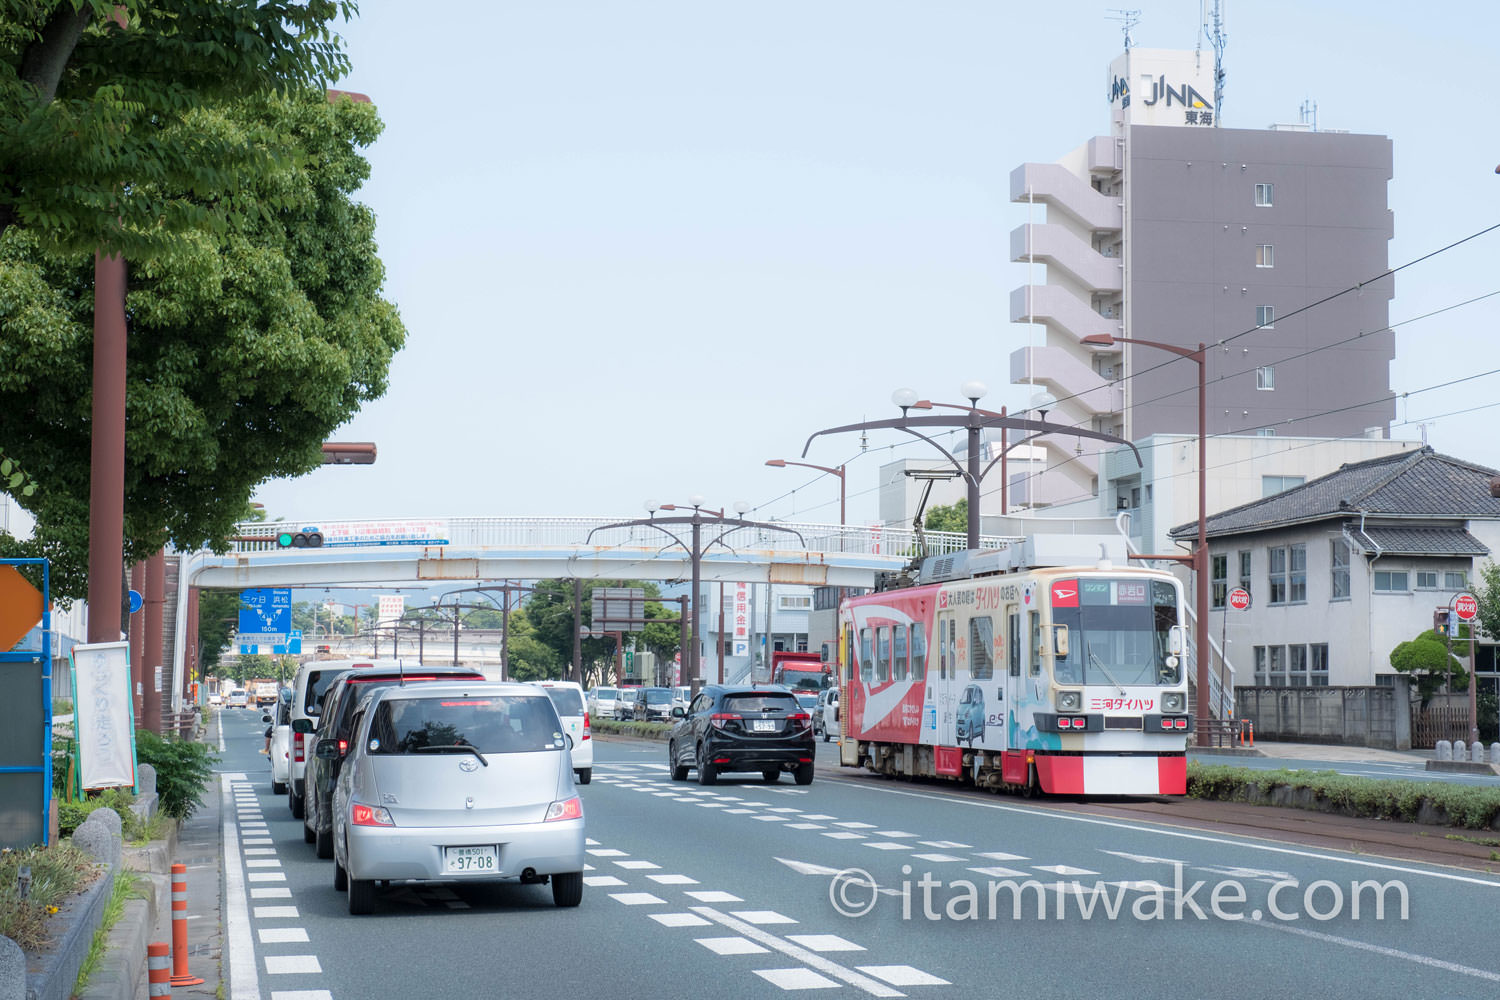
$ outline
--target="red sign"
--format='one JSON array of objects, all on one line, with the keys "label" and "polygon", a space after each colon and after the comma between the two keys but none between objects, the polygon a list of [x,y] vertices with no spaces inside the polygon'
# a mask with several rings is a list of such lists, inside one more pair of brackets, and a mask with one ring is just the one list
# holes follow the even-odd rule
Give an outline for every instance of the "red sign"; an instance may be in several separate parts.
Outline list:
[{"label": "red sign", "polygon": [[1052,586],[1052,602],[1054,608],[1077,608],[1079,604],[1078,584],[1076,580],[1071,579],[1055,582]]},{"label": "red sign", "polygon": [[1248,591],[1242,588],[1235,588],[1229,592],[1227,599],[1229,607],[1235,610],[1242,611],[1248,609],[1251,603],[1251,597]]},{"label": "red sign", "polygon": [[1473,620],[1477,614],[1477,600],[1472,594],[1462,593],[1454,599],[1454,610],[1459,620],[1467,622]]}]

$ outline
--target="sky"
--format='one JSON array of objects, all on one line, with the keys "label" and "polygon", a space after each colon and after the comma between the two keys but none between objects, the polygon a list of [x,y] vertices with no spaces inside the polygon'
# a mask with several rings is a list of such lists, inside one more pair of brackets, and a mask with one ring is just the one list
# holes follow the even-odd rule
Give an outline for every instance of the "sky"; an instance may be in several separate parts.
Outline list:
[{"label": "sky", "polygon": [[[1108,127],[1106,68],[1123,49],[1122,26],[1108,6],[1071,0],[1031,4],[994,0],[636,0],[498,1],[461,20],[390,0],[362,0],[360,17],[342,30],[354,70],[336,86],[369,94],[385,122],[360,198],[375,210],[388,297],[399,307],[409,338],[391,366],[389,390],[331,438],[377,443],[378,462],[265,483],[256,493],[273,518],[306,521],[445,516],[644,516],[643,502],[752,505],[752,518],[837,523],[838,481],[811,470],[765,468],[767,458],[797,459],[810,434],[823,428],[899,415],[889,396],[900,386],[937,401],[962,402],[959,385],[976,378],[990,388],[981,406],[1025,408],[1033,390],[1009,385],[1010,353],[1041,335],[1009,320],[1011,291],[1027,282],[1027,265],[1009,262],[1010,231],[1026,222],[1026,206],[1010,203],[1009,173],[1024,161],[1052,162]],[[1400,0],[1226,3],[1224,125],[1243,129],[1297,121],[1302,103],[1316,101],[1319,127],[1388,135],[1394,147],[1392,266],[1407,263],[1500,222],[1493,40],[1500,35],[1500,5],[1475,0],[1414,7]],[[1398,332],[1390,388],[1399,395],[1391,437],[1428,439],[1439,451],[1498,468],[1500,370],[1500,296],[1448,309],[1500,289],[1500,230],[1401,271],[1389,315]],[[887,433],[819,438],[804,460],[848,469],[849,524],[876,521],[879,465],[937,453]],[[1136,0],[1135,46],[1191,50],[1202,37],[1198,2]]]}]

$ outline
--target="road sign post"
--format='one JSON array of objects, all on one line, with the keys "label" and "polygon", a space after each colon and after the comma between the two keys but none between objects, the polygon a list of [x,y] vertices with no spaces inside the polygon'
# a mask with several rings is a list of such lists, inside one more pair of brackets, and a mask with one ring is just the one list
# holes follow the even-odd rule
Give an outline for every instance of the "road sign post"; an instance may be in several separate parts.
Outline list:
[{"label": "road sign post", "polygon": [[[1226,603],[1227,607],[1236,611],[1244,611],[1249,609],[1252,603],[1249,591],[1243,588],[1235,588],[1226,594]],[[1220,719],[1228,718],[1232,711],[1227,703],[1230,699],[1230,693],[1225,690],[1226,685],[1221,684],[1221,694]],[[1225,656],[1225,652],[1227,645],[1227,621],[1229,616],[1227,610],[1223,615],[1221,621],[1221,633],[1220,652],[1221,658]]]},{"label": "road sign post", "polygon": [[1477,679],[1475,674],[1476,646],[1473,624],[1476,618],[1478,609],[1477,600],[1473,594],[1464,592],[1454,596],[1450,603],[1451,610],[1450,623],[1455,620],[1469,625],[1468,702],[1471,746],[1479,740],[1477,712]]}]

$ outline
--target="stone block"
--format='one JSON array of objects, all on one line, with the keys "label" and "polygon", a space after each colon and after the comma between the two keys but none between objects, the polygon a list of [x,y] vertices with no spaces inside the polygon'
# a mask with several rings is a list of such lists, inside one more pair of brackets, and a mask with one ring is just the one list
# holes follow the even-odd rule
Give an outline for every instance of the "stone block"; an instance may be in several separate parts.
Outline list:
[{"label": "stone block", "polygon": [[157,795],[157,776],[154,766],[147,763],[140,763],[137,772],[138,795]]},{"label": "stone block", "polygon": [[25,1000],[27,984],[26,979],[26,963],[25,956],[19,945],[7,937],[0,936],[0,1000]]},{"label": "stone block", "polygon": [[[73,833],[72,842],[91,856],[114,869],[120,866],[122,841],[119,832],[119,816],[109,809],[97,809]],[[100,819],[104,814],[114,818],[116,832],[112,832],[107,820]]]}]

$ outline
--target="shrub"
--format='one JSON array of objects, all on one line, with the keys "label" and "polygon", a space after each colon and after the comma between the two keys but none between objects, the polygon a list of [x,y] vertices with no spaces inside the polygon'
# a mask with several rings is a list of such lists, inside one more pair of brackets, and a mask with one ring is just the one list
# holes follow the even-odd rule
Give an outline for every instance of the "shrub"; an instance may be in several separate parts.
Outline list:
[{"label": "shrub", "polygon": [[157,773],[157,789],[162,813],[175,819],[184,820],[190,817],[200,803],[204,787],[212,772],[212,766],[219,758],[207,745],[195,741],[161,737],[147,730],[138,730],[136,736],[138,761],[152,765]]},{"label": "shrub", "polygon": [[[68,842],[47,847],[36,846],[19,851],[8,849],[0,851],[0,934],[12,939],[25,951],[33,953],[44,949],[48,942],[48,920],[68,896],[75,894],[98,877],[100,869],[89,855]],[[32,873],[29,895],[21,899],[16,883],[18,872],[22,866],[29,866]]]}]

